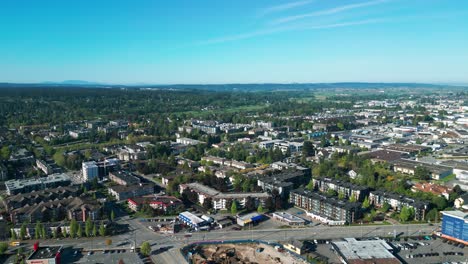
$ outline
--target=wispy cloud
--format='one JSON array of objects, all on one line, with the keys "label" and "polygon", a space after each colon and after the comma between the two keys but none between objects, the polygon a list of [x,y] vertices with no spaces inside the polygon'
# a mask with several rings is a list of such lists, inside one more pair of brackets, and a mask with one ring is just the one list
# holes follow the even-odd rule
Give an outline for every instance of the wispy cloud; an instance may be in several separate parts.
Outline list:
[{"label": "wispy cloud", "polygon": [[311,30],[315,30],[331,28],[347,27],[360,25],[380,23],[389,21],[386,19],[369,19],[367,20],[353,21],[347,22],[317,25],[306,24],[286,26],[279,27],[268,29],[249,32],[241,34],[227,36],[208,40],[196,43],[196,45],[206,45],[222,43],[235,41],[239,40],[248,39],[260,36],[269,35],[277,33],[290,31]]},{"label": "wispy cloud", "polygon": [[342,12],[349,10],[356,9],[380,4],[390,1],[388,0],[372,0],[374,1],[363,2],[352,4],[344,5],[328,9],[298,15],[290,16],[282,18],[276,20],[271,24],[281,24],[298,20],[311,17],[315,17],[319,16],[330,15]]},{"label": "wispy cloud", "polygon": [[303,1],[299,1],[282,4],[268,7],[260,10],[258,14],[260,16],[264,16],[268,14],[280,12],[298,7],[306,5],[314,1],[315,0],[301,0]]}]

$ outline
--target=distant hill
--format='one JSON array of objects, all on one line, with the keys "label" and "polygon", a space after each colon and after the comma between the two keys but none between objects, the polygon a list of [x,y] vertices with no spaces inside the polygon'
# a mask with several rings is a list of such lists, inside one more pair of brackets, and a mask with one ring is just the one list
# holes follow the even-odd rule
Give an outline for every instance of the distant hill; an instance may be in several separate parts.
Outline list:
[{"label": "distant hill", "polygon": [[55,85],[76,85],[81,86],[98,85],[102,85],[101,83],[85,81],[81,80],[64,80],[66,81],[58,82],[53,82],[47,81],[49,82],[42,82],[38,84]]},{"label": "distant hill", "polygon": [[0,83],[0,87],[21,88],[21,87],[28,88],[39,87],[43,88],[50,87],[73,87],[96,88],[117,88],[140,89],[153,89],[176,90],[194,90],[217,91],[265,91],[296,90],[307,90],[324,89],[328,88],[335,89],[339,88],[346,89],[380,89],[403,88],[409,88],[413,89],[422,88],[456,88],[461,89],[468,88],[468,86],[460,86],[440,84],[408,83],[377,83],[353,82],[331,83],[280,83],[236,84],[183,84],[161,85],[139,84],[141,85],[121,85],[100,83],[77,80],[66,80],[68,81],[59,82],[25,83]]}]

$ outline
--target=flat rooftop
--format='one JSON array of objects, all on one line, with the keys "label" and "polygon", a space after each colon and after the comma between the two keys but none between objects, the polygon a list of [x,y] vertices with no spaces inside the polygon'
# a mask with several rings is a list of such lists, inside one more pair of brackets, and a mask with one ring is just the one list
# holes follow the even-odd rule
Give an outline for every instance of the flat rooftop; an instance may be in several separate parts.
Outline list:
[{"label": "flat rooftop", "polygon": [[444,215],[445,215],[461,219],[468,222],[468,213],[467,213],[460,211],[444,211],[440,212]]},{"label": "flat rooftop", "polygon": [[302,218],[295,216],[286,212],[277,212],[273,213],[273,216],[276,216],[274,215],[281,217],[290,222],[306,222]]},{"label": "flat rooftop", "polygon": [[387,264],[398,264],[402,263],[388,250],[393,249],[383,240],[372,240],[358,241],[354,238],[350,238],[345,241],[334,242],[332,243],[338,254],[342,256],[346,263],[359,264],[364,263]]},{"label": "flat rooftop", "polygon": [[205,220],[187,211],[180,213],[180,216],[183,216],[187,218],[194,224],[199,224],[205,222]]},{"label": "flat rooftop", "polygon": [[49,247],[38,247],[40,248],[36,251],[32,253],[32,255],[26,260],[46,259],[55,258],[56,254],[61,251],[62,247],[60,246],[51,246]]}]

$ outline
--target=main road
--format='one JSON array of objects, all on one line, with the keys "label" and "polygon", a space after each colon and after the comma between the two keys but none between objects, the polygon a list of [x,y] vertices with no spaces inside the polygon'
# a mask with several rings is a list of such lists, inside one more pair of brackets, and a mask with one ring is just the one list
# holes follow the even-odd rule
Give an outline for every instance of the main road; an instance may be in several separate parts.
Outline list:
[{"label": "main road", "polygon": [[[152,257],[156,263],[181,263],[182,257],[179,250],[185,244],[204,241],[250,240],[249,239],[271,242],[283,242],[293,240],[336,239],[352,237],[360,238],[373,237],[387,237],[403,233],[403,236],[410,236],[429,235],[439,227],[426,224],[371,225],[341,226],[328,226],[320,225],[312,227],[289,228],[277,229],[257,229],[233,231],[217,230],[209,232],[195,232],[190,235],[184,233],[174,234],[162,234],[151,231],[137,219],[131,219],[124,217],[118,221],[128,223],[131,231],[125,234],[103,238],[89,238],[54,240],[46,240],[41,242],[48,245],[58,245],[79,247],[85,250],[96,250],[113,248],[117,247],[122,248],[130,248],[135,242],[138,247],[143,241],[149,241],[153,250],[157,251],[158,249],[165,248],[163,252]],[[106,246],[105,242],[106,239],[112,239],[112,246]]]}]

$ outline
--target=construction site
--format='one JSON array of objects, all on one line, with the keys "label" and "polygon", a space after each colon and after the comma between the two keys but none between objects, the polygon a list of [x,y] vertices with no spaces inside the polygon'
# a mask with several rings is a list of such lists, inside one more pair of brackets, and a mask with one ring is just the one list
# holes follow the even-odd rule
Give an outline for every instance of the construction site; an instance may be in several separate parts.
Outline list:
[{"label": "construction site", "polygon": [[261,263],[284,264],[303,264],[308,262],[291,254],[290,252],[279,246],[274,247],[269,245],[257,243],[247,243],[245,244],[214,244],[194,245],[189,254],[192,263],[197,264],[219,263],[222,264],[234,263],[249,264]]}]

